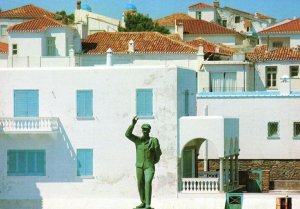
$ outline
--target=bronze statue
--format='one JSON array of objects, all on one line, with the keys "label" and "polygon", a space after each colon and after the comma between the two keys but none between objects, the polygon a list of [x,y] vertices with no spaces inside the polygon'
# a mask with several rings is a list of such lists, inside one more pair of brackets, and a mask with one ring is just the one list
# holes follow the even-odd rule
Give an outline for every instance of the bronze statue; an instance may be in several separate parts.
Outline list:
[{"label": "bronze statue", "polygon": [[137,115],[132,119],[132,123],[127,130],[125,134],[128,139],[135,143],[136,149],[136,171],[138,188],[141,204],[135,207],[137,208],[145,208],[150,209],[152,189],[152,182],[155,171],[155,164],[160,160],[161,152],[159,142],[157,138],[151,137],[149,136],[151,128],[150,124],[143,124],[141,128],[142,128],[143,136],[140,137],[132,134],[134,127],[138,120]]}]

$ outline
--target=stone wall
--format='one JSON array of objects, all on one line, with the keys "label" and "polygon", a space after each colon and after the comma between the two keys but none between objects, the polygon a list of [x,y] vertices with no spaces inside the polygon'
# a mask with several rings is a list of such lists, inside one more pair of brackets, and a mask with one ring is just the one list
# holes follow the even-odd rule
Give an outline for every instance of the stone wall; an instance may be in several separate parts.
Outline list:
[{"label": "stone wall", "polygon": [[[246,160],[242,159],[244,160],[239,160],[239,170],[243,171],[244,170],[257,169],[266,170],[270,170],[270,181],[279,180],[300,180],[300,160],[250,160]],[[211,171],[220,169],[219,168],[219,160],[209,160],[208,162],[209,170]],[[198,164],[198,171],[203,171],[203,161],[199,159]]]}]

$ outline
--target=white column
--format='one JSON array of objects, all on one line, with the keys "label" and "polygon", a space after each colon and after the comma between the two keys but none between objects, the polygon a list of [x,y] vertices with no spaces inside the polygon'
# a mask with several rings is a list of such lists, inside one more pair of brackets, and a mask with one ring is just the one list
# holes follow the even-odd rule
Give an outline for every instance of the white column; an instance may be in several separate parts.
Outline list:
[{"label": "white column", "polygon": [[208,140],[205,140],[204,143],[204,171],[208,171]]},{"label": "white column", "polygon": [[230,185],[233,185],[234,183],[234,175],[233,164],[233,159],[234,161],[233,156],[232,154],[230,157]]},{"label": "white column", "polygon": [[224,192],[224,173],[223,162],[223,158],[220,158],[220,163],[219,167],[220,171],[219,176],[220,187],[219,190],[220,192]]},{"label": "white column", "polygon": [[240,155],[236,154],[235,157],[235,180],[236,186],[239,186],[239,171],[238,160],[238,156]]},{"label": "white column", "polygon": [[226,185],[226,192],[228,188],[229,178],[229,171],[228,173],[229,169],[228,162],[228,157],[225,157],[225,180],[224,184]]}]

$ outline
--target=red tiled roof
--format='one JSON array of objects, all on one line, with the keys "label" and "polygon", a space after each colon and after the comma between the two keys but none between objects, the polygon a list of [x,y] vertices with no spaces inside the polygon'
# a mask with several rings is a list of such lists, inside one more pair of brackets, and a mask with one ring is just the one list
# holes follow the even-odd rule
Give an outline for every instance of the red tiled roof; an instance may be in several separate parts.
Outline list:
[{"label": "red tiled roof", "polygon": [[39,18],[25,22],[12,26],[8,28],[8,32],[33,32],[31,31],[39,32],[44,31],[50,27],[61,27],[65,26],[64,24],[60,22],[45,16]]},{"label": "red tiled roof", "polygon": [[43,9],[31,4],[17,8],[0,12],[0,18],[26,18],[31,19],[44,16],[45,15],[49,17],[54,18],[61,16]]},{"label": "red tiled roof", "polygon": [[179,34],[166,34],[167,37],[174,40],[178,41],[182,41],[182,40]]},{"label": "red tiled roof", "polygon": [[8,44],[6,43],[0,42],[0,53],[6,54],[8,51]]},{"label": "red tiled roof", "polygon": [[208,4],[202,3],[201,2],[190,6],[189,5],[189,9],[207,9],[214,8],[214,6]]},{"label": "red tiled roof", "polygon": [[[214,53],[226,55],[232,55],[234,52],[234,50],[221,44],[218,44],[212,43],[203,39],[195,39],[197,40],[193,40],[186,43],[190,44],[191,46],[198,47],[200,46],[198,45],[202,45],[205,53]],[[217,52],[217,48],[219,48],[219,52]]]},{"label": "red tiled roof", "polygon": [[155,21],[156,22],[161,26],[175,26],[175,20],[180,19],[195,19],[186,14],[182,13],[175,13],[168,16],[158,19]]},{"label": "red tiled roof", "polygon": [[300,20],[298,17],[297,19],[289,21],[289,22],[272,27],[259,32],[258,34],[276,33],[300,33]]},{"label": "red tiled roof", "polygon": [[209,22],[202,20],[198,20],[195,19],[191,20],[177,20],[176,22],[177,26],[179,24],[183,24],[184,33],[187,34],[237,34],[237,32],[233,30],[229,29],[214,23]]},{"label": "red tiled roof", "polygon": [[128,43],[130,40],[134,40],[135,53],[197,53],[197,48],[191,46],[181,41],[177,41],[168,37],[157,32],[99,32],[88,36],[88,38],[82,42],[82,48],[85,53],[90,54],[105,54],[110,47],[114,53],[128,53]]},{"label": "red tiled roof", "polygon": [[286,48],[286,47],[274,49],[268,51],[267,48],[268,48],[267,45],[262,45],[264,46],[259,46],[254,49],[254,52],[250,53],[249,52],[246,56],[248,60],[253,61],[283,61],[300,60],[300,50],[295,48]]}]

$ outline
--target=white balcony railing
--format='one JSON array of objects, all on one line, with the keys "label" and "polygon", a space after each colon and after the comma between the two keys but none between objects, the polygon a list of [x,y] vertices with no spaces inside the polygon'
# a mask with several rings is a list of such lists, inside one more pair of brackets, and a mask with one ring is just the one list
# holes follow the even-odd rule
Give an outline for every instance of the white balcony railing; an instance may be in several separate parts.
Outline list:
[{"label": "white balcony railing", "polygon": [[52,132],[58,130],[58,118],[50,117],[37,117],[31,118],[32,117],[28,117],[24,118],[0,118],[0,133],[33,133],[37,133]]},{"label": "white balcony railing", "polygon": [[219,179],[217,178],[182,178],[182,193],[218,193],[219,191]]}]

